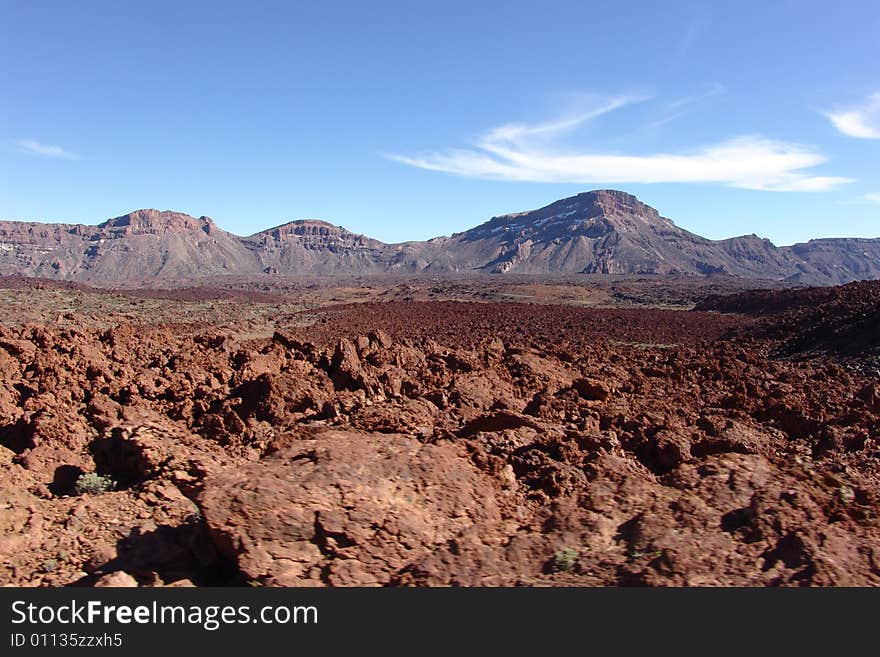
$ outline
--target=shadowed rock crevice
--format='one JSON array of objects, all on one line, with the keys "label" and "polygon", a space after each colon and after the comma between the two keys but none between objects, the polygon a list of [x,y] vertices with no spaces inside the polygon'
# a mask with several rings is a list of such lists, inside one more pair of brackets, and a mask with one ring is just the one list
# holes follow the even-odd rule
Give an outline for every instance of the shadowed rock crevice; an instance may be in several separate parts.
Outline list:
[{"label": "shadowed rock crevice", "polygon": [[224,559],[215,548],[203,519],[194,515],[178,526],[160,525],[151,530],[143,531],[136,529],[118,542],[115,551],[116,556],[104,562],[99,558],[87,565],[90,574],[73,583],[74,586],[92,586],[100,579],[110,574],[122,571],[133,577],[141,585],[167,585],[177,583],[199,586],[218,586],[241,585],[245,583],[234,562]]}]

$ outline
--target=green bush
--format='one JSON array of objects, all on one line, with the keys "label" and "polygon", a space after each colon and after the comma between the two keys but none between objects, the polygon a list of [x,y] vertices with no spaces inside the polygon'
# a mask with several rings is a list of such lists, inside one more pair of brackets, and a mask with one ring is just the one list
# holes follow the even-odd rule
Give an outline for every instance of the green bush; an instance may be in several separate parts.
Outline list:
[{"label": "green bush", "polygon": [[76,494],[80,495],[85,494],[100,494],[114,490],[116,486],[116,482],[109,477],[92,472],[90,473],[85,473],[79,476],[76,481],[74,487]]},{"label": "green bush", "polygon": [[552,563],[555,571],[569,571],[574,567],[578,559],[578,551],[571,548],[563,548],[555,553]]}]

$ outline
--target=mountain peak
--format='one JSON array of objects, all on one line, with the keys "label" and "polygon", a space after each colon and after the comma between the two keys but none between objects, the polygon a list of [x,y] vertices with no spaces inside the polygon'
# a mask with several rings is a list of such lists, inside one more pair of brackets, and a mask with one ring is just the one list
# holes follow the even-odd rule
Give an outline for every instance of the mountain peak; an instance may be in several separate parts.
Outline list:
[{"label": "mountain peak", "polygon": [[[592,205],[595,209],[601,209],[603,215],[609,219],[620,217],[640,218],[652,223],[662,219],[657,210],[641,201],[635,196],[629,193],[612,189],[602,189],[583,193],[565,200]],[[672,223],[667,220],[663,219],[664,222]]]},{"label": "mountain peak", "polygon": [[597,202],[616,203],[631,204],[636,203],[640,203],[636,196],[625,191],[607,188],[609,189],[598,189],[580,193],[572,198],[585,197],[593,199]]},{"label": "mountain peak", "polygon": [[647,228],[655,230],[670,230],[676,228],[671,221],[660,216],[657,210],[643,203],[630,193],[611,189],[602,189],[585,192],[556,201],[539,209],[499,216],[467,232],[474,237],[503,233],[510,236],[542,240],[572,237],[579,235],[594,239],[616,230],[623,232],[638,232]]}]

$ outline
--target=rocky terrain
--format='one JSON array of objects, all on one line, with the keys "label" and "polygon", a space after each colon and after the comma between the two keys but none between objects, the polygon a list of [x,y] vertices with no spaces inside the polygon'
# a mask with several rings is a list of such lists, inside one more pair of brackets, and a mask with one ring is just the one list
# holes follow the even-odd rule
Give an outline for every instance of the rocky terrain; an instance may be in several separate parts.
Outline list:
[{"label": "rocky terrain", "polygon": [[[250,293],[233,280],[223,289],[105,291],[17,279],[0,288],[0,583],[35,586],[344,585],[793,585],[880,585],[880,373],[877,368],[879,282],[824,289],[708,290],[693,283],[678,309],[663,307],[674,296],[662,286],[631,281],[622,289],[565,287],[553,293],[523,278],[516,287],[555,303],[476,300],[466,283],[436,282],[323,292],[303,286],[304,296],[270,290]],[[596,303],[560,305],[570,295]]]},{"label": "rocky terrain", "polygon": [[196,218],[170,211],[141,210],[91,226],[0,221],[0,275],[42,277],[107,285],[147,279],[155,287],[157,280],[215,276],[292,275],[432,275],[502,273],[558,275],[581,274],[723,275],[818,285],[831,285],[880,277],[880,239],[823,239],[781,248],[753,234],[714,242],[682,229],[628,193],[600,189],[564,199],[537,210],[501,216],[465,232],[421,242],[386,244],[318,220],[295,221],[242,238],[220,229],[209,217]]}]

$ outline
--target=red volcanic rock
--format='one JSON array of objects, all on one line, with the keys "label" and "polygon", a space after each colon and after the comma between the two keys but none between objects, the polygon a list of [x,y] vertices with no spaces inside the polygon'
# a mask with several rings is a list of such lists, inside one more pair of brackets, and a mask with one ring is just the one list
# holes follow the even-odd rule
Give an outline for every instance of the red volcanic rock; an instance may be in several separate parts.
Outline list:
[{"label": "red volcanic rock", "polygon": [[[0,324],[0,583],[46,586],[92,583],[121,570],[143,585],[264,583],[271,584],[510,585],[879,585],[880,401],[871,318],[877,283],[824,291],[793,291],[760,299],[759,320],[735,313],[569,307],[502,303],[424,302],[362,303],[313,309],[256,326],[151,323],[156,307],[143,309],[144,323],[92,324],[79,313],[61,323]],[[77,477],[94,471],[119,485],[77,496]],[[822,347],[780,357],[805,335],[823,339]],[[169,303],[160,308],[184,318],[193,306]],[[54,299],[58,288],[35,289],[28,299]],[[862,336],[845,350],[831,349],[839,337]],[[230,313],[254,311],[238,297]]]},{"label": "red volcanic rock", "polygon": [[714,296],[697,305],[699,309],[759,316],[760,336],[777,341],[777,352],[785,356],[812,357],[828,354],[844,358],[861,369],[874,372],[880,371],[880,281],[860,281],[837,287],[796,289],[783,294],[767,290],[748,291],[726,296]]},{"label": "red volcanic rock", "polygon": [[588,400],[595,400],[604,401],[609,397],[610,392],[607,386],[601,382],[584,378],[580,378],[573,382],[573,386],[581,397]]},{"label": "red volcanic rock", "polygon": [[[401,435],[330,431],[260,461],[208,479],[198,501],[217,545],[225,555],[236,560],[245,578],[269,585],[387,585],[396,574],[453,541],[491,542],[501,523],[498,485],[471,465],[460,448],[450,444],[427,445]],[[468,532],[478,527],[478,538]]]},{"label": "red volcanic rock", "polygon": [[345,388],[356,389],[364,384],[361,368],[361,362],[357,347],[348,339],[343,338],[337,344],[331,362],[331,376],[337,388]]},{"label": "red volcanic rock", "polygon": [[454,445],[425,445],[404,436],[335,431],[304,441],[259,462],[209,478],[198,502],[219,548],[228,556],[236,559],[246,578],[271,585],[386,585],[399,571],[468,534],[471,527],[482,528],[477,535],[463,540],[489,541],[501,520],[496,484],[471,465]]},{"label": "red volcanic rock", "polygon": [[117,571],[100,577],[94,585],[96,587],[123,588],[137,587],[138,584],[134,577],[123,571]]},{"label": "red volcanic rock", "polygon": [[224,459],[221,451],[212,445],[200,445],[202,440],[190,433],[168,423],[135,426],[117,426],[107,436],[94,440],[90,447],[94,462],[99,471],[107,473],[121,486],[130,486],[161,477],[173,480],[178,485],[184,487],[189,481],[203,477],[222,468]]}]

